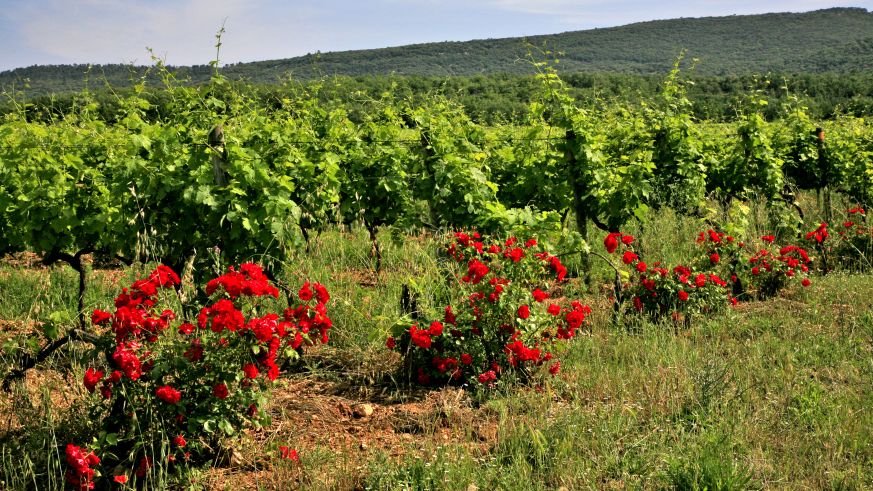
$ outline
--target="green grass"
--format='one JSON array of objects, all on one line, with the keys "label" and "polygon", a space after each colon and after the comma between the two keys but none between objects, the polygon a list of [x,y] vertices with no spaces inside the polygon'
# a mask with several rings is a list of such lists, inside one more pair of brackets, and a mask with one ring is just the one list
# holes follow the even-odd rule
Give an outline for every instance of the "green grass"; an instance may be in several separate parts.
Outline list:
[{"label": "green grass", "polygon": [[[871,277],[837,275],[821,279],[801,304],[780,299],[734,311],[676,335],[664,326],[648,325],[631,334],[595,325],[592,337],[578,340],[565,358],[565,376],[551,382],[543,393],[524,392],[500,396],[488,403],[501,408],[498,442],[484,461],[461,451],[461,458],[445,449],[430,461],[411,461],[400,466],[388,461],[375,469],[370,481],[377,487],[403,481],[411,489],[433,488],[443,475],[453,476],[443,484],[449,489],[465,489],[461,483],[475,483],[481,489],[629,488],[722,489],[772,488],[863,489],[873,485],[873,455],[870,402],[871,344],[869,313],[873,306]],[[826,313],[847,299],[852,302],[851,312],[843,316],[830,316]],[[835,290],[853,295],[831,295]]]},{"label": "green grass", "polygon": [[[291,421],[299,407],[276,407],[273,427],[265,435],[250,434],[238,445],[255,464],[229,472],[247,476],[252,489],[283,489],[296,484],[305,489],[473,489],[542,490],[553,489],[870,489],[873,480],[873,275],[836,273],[814,279],[811,288],[791,287],[772,300],[748,303],[681,328],[627,318],[615,324],[597,286],[591,292],[574,279],[564,291],[569,296],[580,295],[596,308],[586,335],[565,346],[560,376],[533,387],[482,395],[447,392],[415,421],[415,431],[396,426],[397,434],[413,432],[411,441],[391,448],[377,445],[356,453],[318,443],[302,449],[302,467],[257,462],[265,446],[294,442],[298,435]],[[331,293],[334,325],[330,348],[308,358],[301,370],[289,376],[290,387],[301,381],[349,386],[361,393],[381,393],[384,410],[401,401],[423,401],[428,397],[395,381],[396,362],[384,350],[385,336],[400,317],[399,298],[404,283],[419,293],[424,310],[439,310],[446,293],[433,239],[418,236],[394,243],[386,233],[381,236],[385,255],[382,272],[375,275],[366,233],[329,231],[314,239],[309,252],[290,259],[280,278],[294,290],[305,277],[325,283]],[[88,351],[78,346],[60,352],[2,401],[0,444],[0,480],[7,489],[57,489],[61,484],[59,445],[89,429],[80,406],[87,395],[79,383]],[[50,312],[62,311],[75,318],[75,273],[60,266],[35,273],[2,266],[0,273],[0,318],[12,321],[46,321]],[[637,232],[649,257],[677,262],[691,255],[690,241],[700,224],[665,212]],[[95,280],[86,300],[88,308],[109,307],[115,291],[109,283]],[[195,478],[200,487],[235,490],[235,481],[222,481],[206,472]],[[602,264],[594,270],[606,283],[608,271]],[[482,438],[482,427],[493,427],[493,435]],[[15,356],[6,349],[3,360],[7,366]]]}]

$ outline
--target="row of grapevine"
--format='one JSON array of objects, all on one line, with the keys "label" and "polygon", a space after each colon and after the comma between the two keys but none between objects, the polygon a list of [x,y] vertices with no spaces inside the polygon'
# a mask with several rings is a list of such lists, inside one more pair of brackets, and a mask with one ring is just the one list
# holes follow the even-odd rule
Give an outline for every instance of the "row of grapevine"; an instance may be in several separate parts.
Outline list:
[{"label": "row of grapevine", "polygon": [[873,186],[873,127],[862,119],[844,118],[829,122],[820,133],[798,103],[786,105],[784,118],[770,124],[763,119],[764,100],[751,91],[739,104],[735,123],[717,124],[694,120],[678,69],[667,77],[661,97],[635,106],[596,105],[577,107],[556,74],[546,71],[540,75],[542,89],[523,126],[485,127],[474,123],[458,105],[434,96],[426,105],[414,105],[387,93],[379,100],[358,101],[356,107],[366,107],[361,123],[353,123],[345,105],[324,100],[314,87],[267,107],[246,95],[245,87],[234,86],[218,75],[209,85],[197,88],[181,86],[168,79],[165,97],[173,111],[161,119],[146,120],[149,105],[141,87],[119,102],[124,114],[111,125],[94,116],[96,107],[85,92],[76,111],[50,124],[26,121],[24,112],[8,114],[0,126],[0,253],[34,249],[52,259],[70,260],[85,252],[98,251],[132,260],[145,257],[160,259],[177,269],[194,253],[202,260],[217,246],[225,262],[238,262],[257,256],[266,264],[302,244],[313,230],[338,222],[363,224],[373,234],[381,226],[499,229],[540,220],[555,224],[573,210],[582,233],[589,220],[603,229],[617,230],[630,220],[645,220],[650,210],[666,205],[695,214],[712,198],[723,202],[755,196],[790,202],[793,188],[839,190],[860,204],[870,203]]}]

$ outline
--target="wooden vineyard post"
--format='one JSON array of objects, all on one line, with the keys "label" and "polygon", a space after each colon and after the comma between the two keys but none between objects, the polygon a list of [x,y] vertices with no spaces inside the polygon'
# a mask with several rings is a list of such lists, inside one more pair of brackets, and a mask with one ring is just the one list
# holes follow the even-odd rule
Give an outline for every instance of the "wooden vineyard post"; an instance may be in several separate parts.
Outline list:
[{"label": "wooden vineyard post", "polygon": [[367,223],[366,227],[369,233],[371,244],[371,255],[375,261],[375,273],[378,275],[381,269],[382,261],[382,253],[380,245],[378,241],[378,234],[377,236],[378,229],[376,225]]},{"label": "wooden vineyard post", "polygon": [[[577,178],[577,168],[578,164],[574,151],[576,144],[576,134],[572,129],[566,131],[565,138],[565,160],[569,182],[573,191],[573,206],[577,230],[588,245],[588,213],[584,206],[582,195],[583,193],[582,185]],[[589,253],[582,253],[581,257],[583,274],[586,284],[590,286],[592,281],[591,272],[591,261]]]},{"label": "wooden vineyard post", "polygon": [[832,222],[832,207],[830,183],[831,179],[829,165],[824,150],[825,133],[821,127],[816,127],[816,133],[817,139],[816,143],[818,156],[818,164],[821,177],[820,185],[824,194],[825,221],[830,225]]},{"label": "wooden vineyard post", "polygon": [[[426,179],[430,181],[431,187],[431,192],[435,191],[436,182],[436,178],[433,166],[433,162],[436,158],[436,154],[430,142],[431,138],[427,130],[421,129],[420,144],[424,154],[424,159]],[[438,213],[434,206],[433,197],[429,201],[429,215],[432,227],[436,228],[440,222]]]},{"label": "wooden vineyard post", "polygon": [[[827,224],[831,225],[833,220],[832,211],[831,188],[831,177],[830,166],[824,151],[825,132],[820,126],[815,129],[817,138],[816,142],[818,155],[818,164],[821,177],[820,185],[823,189],[824,196],[825,220]],[[822,269],[826,275],[829,270],[829,264],[827,252],[823,244],[819,244],[819,250],[821,254]]]},{"label": "wooden vineyard post", "polygon": [[[208,145],[210,149],[214,180],[216,187],[225,187],[228,181],[226,168],[227,152],[225,145],[225,138],[222,125],[218,123],[210,132],[208,136]],[[228,225],[224,225],[219,233],[219,241],[216,245],[220,255],[224,251],[228,240]]]},{"label": "wooden vineyard post", "polygon": [[408,284],[404,283],[402,285],[400,301],[400,312],[401,316],[409,315],[412,320],[415,321],[419,320],[418,295],[409,288]]},{"label": "wooden vineyard post", "polygon": [[225,139],[222,125],[219,124],[210,131],[208,138],[208,145],[211,150],[211,158],[214,176],[214,181],[216,186],[223,186],[227,184],[226,165],[227,154],[225,146]]},{"label": "wooden vineyard post", "polygon": [[77,317],[78,328],[83,331],[87,331],[87,318],[85,313],[84,300],[86,289],[86,270],[82,260],[82,256],[94,252],[93,248],[87,248],[77,252],[73,255],[57,251],[53,251],[49,253],[42,259],[42,263],[47,266],[60,262],[64,262],[71,266],[78,274]]}]

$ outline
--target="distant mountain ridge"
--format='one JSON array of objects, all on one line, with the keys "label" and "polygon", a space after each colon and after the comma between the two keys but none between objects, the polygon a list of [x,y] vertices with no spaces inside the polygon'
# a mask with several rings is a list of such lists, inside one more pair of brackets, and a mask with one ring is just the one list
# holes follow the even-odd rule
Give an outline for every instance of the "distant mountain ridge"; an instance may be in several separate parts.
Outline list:
[{"label": "distant mountain ridge", "polygon": [[[555,67],[561,72],[612,72],[634,74],[656,74],[668,71],[679,54],[684,51],[686,64],[698,59],[696,71],[699,75],[742,75],[752,73],[848,73],[873,69],[873,13],[861,8],[832,8],[804,13],[785,13],[647,21],[618,27],[566,32],[552,35],[453,42],[427,43],[376,49],[321,53],[285,59],[233,64],[222,67],[222,72],[231,79],[243,78],[256,83],[274,83],[289,76],[301,79],[340,75],[357,76],[394,74],[444,77],[499,73],[532,74],[532,66],[525,61],[529,49],[549,48],[561,61]],[[82,89],[87,65],[56,65],[21,68],[0,73],[0,88],[20,87],[27,79],[30,93],[39,94],[76,91]],[[104,78],[114,86],[129,85],[131,79],[143,73],[146,68],[123,65],[96,65],[91,68],[91,80]],[[209,79],[212,68],[206,65],[173,68],[181,75],[196,83]]]}]

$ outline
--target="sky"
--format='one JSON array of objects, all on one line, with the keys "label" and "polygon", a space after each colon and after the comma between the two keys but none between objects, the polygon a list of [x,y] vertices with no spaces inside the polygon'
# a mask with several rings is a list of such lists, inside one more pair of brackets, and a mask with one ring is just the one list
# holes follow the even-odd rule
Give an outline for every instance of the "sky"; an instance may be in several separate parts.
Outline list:
[{"label": "sky", "polygon": [[0,0],[0,71],[34,65],[85,63],[99,64],[114,63],[151,64],[153,55],[171,65],[206,65],[216,57],[215,36],[223,24],[225,30],[219,57],[222,64],[294,57],[308,53],[375,48],[416,43],[524,36],[612,26],[657,19],[751,14],[771,12],[800,12],[840,6],[853,6],[873,10],[873,0],[845,0],[841,2],[810,0],[698,0],[439,0]]}]

